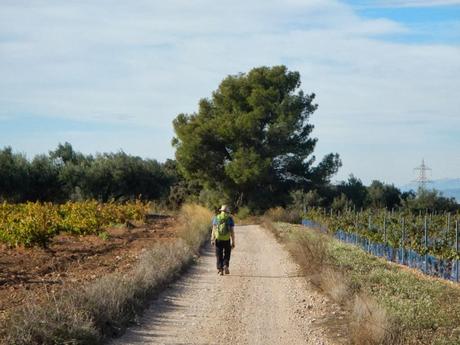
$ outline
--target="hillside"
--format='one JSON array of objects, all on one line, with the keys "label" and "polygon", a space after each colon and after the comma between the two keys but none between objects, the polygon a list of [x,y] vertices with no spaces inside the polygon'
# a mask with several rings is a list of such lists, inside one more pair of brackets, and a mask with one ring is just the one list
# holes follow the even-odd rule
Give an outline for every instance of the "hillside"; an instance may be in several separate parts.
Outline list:
[{"label": "hillside", "polygon": [[[443,195],[447,197],[451,197],[455,198],[460,203],[460,178],[447,178],[445,179],[441,179],[433,181],[428,185],[430,189],[435,189],[440,191]],[[412,182],[408,184],[401,186],[401,191],[407,191],[412,190],[416,191],[418,187],[417,183]]]}]

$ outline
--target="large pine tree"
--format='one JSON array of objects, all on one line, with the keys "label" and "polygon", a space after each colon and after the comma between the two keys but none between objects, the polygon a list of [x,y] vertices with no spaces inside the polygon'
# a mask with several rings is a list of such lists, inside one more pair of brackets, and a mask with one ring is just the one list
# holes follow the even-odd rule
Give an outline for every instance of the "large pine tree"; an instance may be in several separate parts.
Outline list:
[{"label": "large pine tree", "polygon": [[173,123],[176,136],[173,141],[179,166],[186,177],[192,180],[198,180],[206,189],[217,190],[233,201],[242,200],[252,208],[263,209],[286,201],[290,191],[294,189],[308,190],[319,185],[329,182],[332,175],[336,173],[341,163],[338,154],[328,154],[319,164],[314,165],[315,158],[313,154],[317,139],[310,136],[314,126],[307,120],[318,107],[313,103],[315,94],[304,94],[300,87],[300,73],[288,71],[285,66],[253,68],[249,73],[226,77],[209,99],[201,99],[197,113],[189,114],[179,114]]}]

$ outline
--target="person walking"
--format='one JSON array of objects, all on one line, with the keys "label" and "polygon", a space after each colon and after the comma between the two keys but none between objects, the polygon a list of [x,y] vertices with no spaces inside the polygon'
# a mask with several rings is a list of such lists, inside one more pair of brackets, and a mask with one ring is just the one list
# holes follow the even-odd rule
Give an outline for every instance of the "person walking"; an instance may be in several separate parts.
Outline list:
[{"label": "person walking", "polygon": [[219,210],[220,213],[214,217],[211,235],[211,244],[215,246],[215,250],[217,265],[217,270],[219,275],[230,274],[229,267],[231,252],[232,248],[235,248],[234,222],[227,205],[223,205]]}]

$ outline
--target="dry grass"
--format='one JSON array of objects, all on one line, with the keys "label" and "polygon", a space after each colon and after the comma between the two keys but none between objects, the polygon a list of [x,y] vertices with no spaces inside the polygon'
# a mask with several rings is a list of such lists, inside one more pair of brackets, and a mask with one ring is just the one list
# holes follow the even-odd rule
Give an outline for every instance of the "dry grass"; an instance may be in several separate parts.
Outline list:
[{"label": "dry grass", "polygon": [[268,210],[265,214],[266,217],[272,221],[277,222],[283,222],[295,224],[300,224],[302,220],[302,216],[300,212],[296,210],[291,210],[280,207],[275,207],[277,208],[272,208]]},{"label": "dry grass", "polygon": [[325,235],[318,233],[318,239],[313,241],[307,233],[301,233],[297,232],[292,236],[287,244],[287,248],[296,261],[300,266],[303,272],[309,279],[311,283],[324,292],[336,302],[340,304],[344,304],[349,300],[351,293],[350,285],[344,275],[333,267],[328,260]]},{"label": "dry grass", "polygon": [[35,344],[98,344],[100,337],[88,313],[78,307],[79,302],[75,293],[69,293],[62,296],[56,296],[53,294],[47,294],[45,303],[37,304],[33,298],[21,308],[11,315],[4,327],[2,336],[0,343],[20,345]]},{"label": "dry grass", "polygon": [[353,304],[350,332],[352,343],[356,345],[403,345],[404,341],[401,336],[403,331],[402,325],[390,317],[386,311],[374,299],[363,293],[355,295]]},{"label": "dry grass", "polygon": [[213,215],[211,211],[201,206],[194,204],[187,204],[182,207],[180,214],[179,221],[181,225],[179,229],[179,236],[184,239],[188,246],[198,251],[210,233],[211,220]]},{"label": "dry grass", "polygon": [[123,276],[118,274],[108,275],[80,289],[70,289],[59,295],[49,294],[43,303],[37,304],[32,297],[29,302],[11,314],[7,324],[2,330],[2,337],[0,343],[20,345],[49,344],[80,344],[85,345],[99,344],[106,338],[120,335],[126,327],[137,319],[145,307],[147,301],[182,272],[185,267],[191,262],[209,233],[211,214],[208,210],[196,205],[186,205],[181,212],[181,223],[180,238],[173,242],[157,245],[145,252],[134,269],[128,274]]},{"label": "dry grass", "polygon": [[385,331],[388,324],[386,312],[381,308],[371,299],[368,296],[361,294],[355,296],[353,304],[352,315],[351,337],[353,344],[360,345],[372,345],[381,344],[384,338],[386,332]]},{"label": "dry grass", "polygon": [[273,220],[266,215],[261,218],[261,224],[264,228],[268,230],[275,236],[277,240],[281,241],[282,235],[282,234],[274,225]]},{"label": "dry grass", "polygon": [[[349,317],[346,321],[350,336],[350,343],[356,345],[399,345],[401,340],[400,334],[402,330],[395,321],[388,316],[385,309],[364,293],[359,291],[354,285],[334,263],[328,250],[328,243],[330,239],[325,235],[313,229],[306,231],[301,231],[291,226],[285,227],[279,224],[272,223],[269,219],[265,218],[263,223],[266,228],[273,232],[278,239],[285,243],[292,256],[299,265],[309,281],[321,291],[326,294],[335,302],[339,304],[348,311]],[[336,327],[333,318],[327,319],[327,324],[332,330]],[[344,322],[337,319],[337,324]]]},{"label": "dry grass", "polygon": [[287,244],[289,251],[299,264],[304,272],[309,275],[315,275],[321,273],[326,265],[326,249],[323,241],[311,241],[306,234],[297,233],[292,236]]},{"label": "dry grass", "polygon": [[344,275],[340,272],[336,270],[329,267],[326,267],[321,274],[321,288],[336,302],[344,306],[350,299],[353,293],[347,280]]},{"label": "dry grass", "polygon": [[178,241],[157,245],[143,254],[134,270],[127,276],[109,275],[86,287],[83,295],[81,309],[88,311],[95,326],[105,336],[116,336],[122,334],[126,326],[137,318],[142,310],[146,300],[154,296],[163,286],[176,277],[187,264],[191,262],[195,251],[180,238]]}]

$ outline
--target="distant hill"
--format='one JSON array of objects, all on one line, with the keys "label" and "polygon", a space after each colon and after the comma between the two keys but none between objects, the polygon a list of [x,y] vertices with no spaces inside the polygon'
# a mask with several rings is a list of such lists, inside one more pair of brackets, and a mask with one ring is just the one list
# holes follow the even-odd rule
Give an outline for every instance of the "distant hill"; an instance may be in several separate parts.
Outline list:
[{"label": "distant hill", "polygon": [[[455,198],[460,203],[460,178],[455,178],[453,179],[443,179],[435,180],[431,183],[427,185],[429,189],[435,189],[440,191],[446,197],[451,197]],[[417,191],[418,187],[417,183],[410,183],[400,187],[402,191],[407,191],[412,190]]]}]

